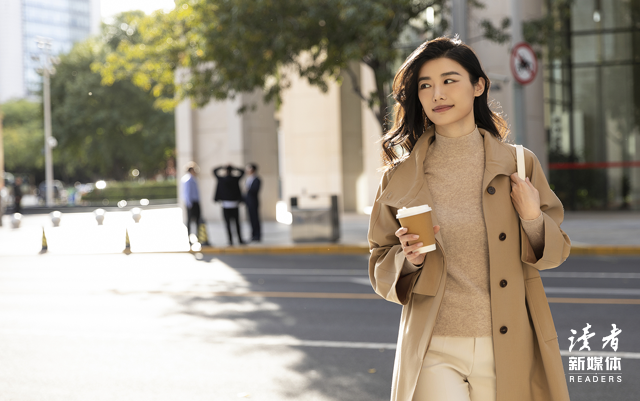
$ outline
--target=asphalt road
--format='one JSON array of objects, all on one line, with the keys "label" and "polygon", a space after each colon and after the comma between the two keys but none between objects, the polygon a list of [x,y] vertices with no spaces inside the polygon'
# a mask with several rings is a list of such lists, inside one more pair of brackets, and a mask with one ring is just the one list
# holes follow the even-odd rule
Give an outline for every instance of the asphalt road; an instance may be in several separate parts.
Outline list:
[{"label": "asphalt road", "polygon": [[[367,255],[236,255],[211,257],[171,253],[167,254],[0,256],[0,401],[161,400],[388,400],[395,347],[401,307],[374,297],[366,273]],[[621,371],[614,375],[615,382],[584,383],[587,373],[582,373],[582,382],[568,383],[573,401],[636,400],[640,389],[640,340],[639,335],[640,257],[575,257],[543,275],[562,351],[569,349],[572,328],[580,335],[587,323],[591,325],[590,355],[599,356],[598,352],[615,352],[609,347],[602,351],[600,338],[609,334],[613,322],[620,330],[617,354],[621,357]],[[563,356],[566,374],[579,374],[569,371],[569,356]]]}]

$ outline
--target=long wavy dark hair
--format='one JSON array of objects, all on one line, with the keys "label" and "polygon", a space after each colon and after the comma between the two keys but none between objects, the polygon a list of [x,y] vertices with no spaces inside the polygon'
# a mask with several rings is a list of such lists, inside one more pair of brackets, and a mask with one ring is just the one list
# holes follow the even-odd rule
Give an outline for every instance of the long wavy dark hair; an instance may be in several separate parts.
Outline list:
[{"label": "long wavy dark hair", "polygon": [[[409,55],[396,74],[393,82],[392,95],[396,102],[394,109],[394,122],[392,127],[382,138],[382,157],[384,164],[378,171],[386,171],[394,168],[411,153],[415,144],[424,131],[433,124],[428,118],[418,97],[418,78],[419,70],[425,62],[435,59],[446,57],[459,63],[469,74],[471,82],[474,86],[481,76],[485,81],[485,87],[482,94],[474,99],[473,111],[476,125],[488,131],[502,142],[506,142],[509,132],[506,121],[497,113],[491,110],[488,100],[490,81],[483,69],[474,51],[467,45],[461,42],[456,35],[453,39],[446,37],[440,37],[423,43]],[[397,145],[408,152],[400,156],[397,151]],[[433,135],[431,143],[436,139]]]}]

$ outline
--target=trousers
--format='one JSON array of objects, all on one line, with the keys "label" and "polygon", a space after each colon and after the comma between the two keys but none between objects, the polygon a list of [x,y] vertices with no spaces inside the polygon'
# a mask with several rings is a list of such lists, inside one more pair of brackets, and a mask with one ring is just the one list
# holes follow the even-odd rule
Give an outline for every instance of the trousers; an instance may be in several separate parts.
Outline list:
[{"label": "trousers", "polygon": [[492,336],[474,337],[440,336],[432,335],[431,343],[424,359],[414,396],[412,401],[496,401],[496,380]]},{"label": "trousers", "polygon": [[231,220],[234,220],[239,244],[244,244],[242,237],[239,219],[239,208],[235,207],[236,208],[223,208],[223,214],[226,224],[228,239],[228,244],[233,246],[233,239],[231,227]]},{"label": "trousers", "polygon": [[191,222],[195,219],[196,227],[196,233],[198,233],[198,227],[201,222],[201,212],[199,202],[193,202],[191,207],[187,207],[187,224],[188,236],[191,232]]}]

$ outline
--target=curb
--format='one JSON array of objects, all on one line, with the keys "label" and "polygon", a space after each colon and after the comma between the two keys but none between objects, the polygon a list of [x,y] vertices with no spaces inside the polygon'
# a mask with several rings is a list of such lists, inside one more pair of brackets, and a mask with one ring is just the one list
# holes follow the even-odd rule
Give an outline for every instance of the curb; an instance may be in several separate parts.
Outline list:
[{"label": "curb", "polygon": [[199,252],[205,254],[370,254],[368,246],[358,245],[343,245],[331,243],[325,244],[301,245],[253,246],[236,246],[219,248],[208,246],[203,246]]},{"label": "curb", "polygon": [[[344,245],[329,243],[325,244],[299,245],[255,246],[237,246],[220,248],[208,246],[203,247],[199,252],[205,254],[308,254],[370,254],[368,246],[360,245]],[[591,245],[587,246],[571,246],[571,255],[640,255],[640,246]]]},{"label": "curb", "polygon": [[576,255],[640,255],[640,246],[629,246],[599,245],[592,245],[588,246],[571,246],[571,254]]}]

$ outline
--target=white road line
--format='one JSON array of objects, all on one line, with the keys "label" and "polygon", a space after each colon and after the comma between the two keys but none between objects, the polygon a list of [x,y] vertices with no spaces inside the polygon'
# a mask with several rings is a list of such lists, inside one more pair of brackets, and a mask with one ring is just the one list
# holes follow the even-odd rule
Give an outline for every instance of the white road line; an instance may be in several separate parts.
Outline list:
[{"label": "white road line", "polygon": [[540,272],[540,276],[544,278],[592,278],[615,279],[640,279],[640,273],[633,273],[611,272],[548,272],[544,271]]},{"label": "white road line", "polygon": [[367,276],[368,272],[366,268],[362,269],[299,269],[293,268],[289,269],[283,268],[234,268],[234,270],[241,274],[245,275],[319,275],[342,276],[346,275],[359,276]]},{"label": "white road line", "polygon": [[627,295],[640,296],[640,289],[628,288],[601,288],[579,287],[545,287],[545,292],[548,294],[581,294],[604,295]]},{"label": "white road line", "polygon": [[[234,270],[243,275],[299,275],[322,276],[367,276],[368,273],[367,269],[320,269],[280,268],[235,268]],[[640,279],[640,273],[606,272],[551,272],[543,271],[539,274],[544,278],[590,278],[613,279]]]},{"label": "white road line", "polygon": [[[300,346],[313,347],[338,348],[367,349],[383,349],[396,350],[396,343],[378,343],[356,342],[324,341],[318,341],[302,340],[287,338],[242,337],[238,338],[221,339],[215,342],[230,343],[244,345]],[[576,351],[560,350],[561,356],[614,356],[629,359],[640,359],[640,352],[623,352],[591,351]]]},{"label": "white road line", "polygon": [[[364,349],[393,350],[397,348],[395,343],[358,342],[338,341],[326,341],[304,340],[288,337],[234,337],[218,338],[207,338],[205,341],[222,344],[269,346],[289,346],[331,348]],[[184,341],[184,338],[158,335],[158,333],[147,333],[135,335],[128,332],[84,332],[59,330],[7,329],[3,327],[0,331],[0,335],[6,342],[8,337],[15,336],[21,338],[25,336],[52,337],[60,337],[77,340],[81,339],[85,340],[110,341],[126,340],[131,341],[166,341],[177,342]],[[640,352],[631,352],[589,351],[575,351],[561,350],[560,354],[565,357],[572,356],[614,356],[629,359],[640,359]]]},{"label": "white road line", "polygon": [[331,341],[323,341],[301,340],[290,338],[264,338],[258,337],[254,338],[248,337],[239,337],[216,340],[215,342],[236,344],[240,345],[297,346],[333,348],[369,349],[396,349],[396,343],[379,343],[357,342]]}]

